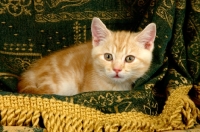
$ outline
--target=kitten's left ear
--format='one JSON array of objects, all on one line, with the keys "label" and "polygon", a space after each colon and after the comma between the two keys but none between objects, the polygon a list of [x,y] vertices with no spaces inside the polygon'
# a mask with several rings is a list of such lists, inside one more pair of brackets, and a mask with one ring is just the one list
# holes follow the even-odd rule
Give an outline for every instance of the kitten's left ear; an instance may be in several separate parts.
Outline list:
[{"label": "kitten's left ear", "polygon": [[154,47],[154,42],[156,35],[156,25],[155,23],[151,23],[144,28],[146,29],[143,29],[143,31],[139,33],[136,37],[136,41],[140,43],[138,44],[142,44],[143,47],[148,50],[153,51]]},{"label": "kitten's left ear", "polygon": [[92,41],[93,46],[95,47],[99,45],[101,41],[105,40],[110,34],[110,32],[99,18],[94,17],[92,21],[91,27],[92,35],[93,38]]}]

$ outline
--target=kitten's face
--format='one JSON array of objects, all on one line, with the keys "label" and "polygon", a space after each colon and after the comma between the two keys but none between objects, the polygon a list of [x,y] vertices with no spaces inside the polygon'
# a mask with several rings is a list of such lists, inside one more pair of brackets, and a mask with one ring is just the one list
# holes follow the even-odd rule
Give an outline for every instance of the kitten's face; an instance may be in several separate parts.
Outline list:
[{"label": "kitten's face", "polygon": [[134,82],[137,79],[143,76],[150,66],[152,58],[153,44],[153,42],[155,38],[155,31],[150,31],[150,29],[154,29],[154,28],[148,28],[144,30],[140,33],[133,33],[122,31],[124,32],[112,32],[107,29],[102,23],[98,23],[99,21],[95,22],[97,23],[93,22],[92,26],[94,26],[92,30],[93,36],[93,48],[92,53],[94,64],[94,66],[96,70],[100,75],[108,78],[115,82],[119,82],[120,83],[126,81]]},{"label": "kitten's face", "polygon": [[93,51],[94,62],[96,69],[102,76],[106,76],[113,80],[114,81],[118,82],[122,82],[127,80],[131,81],[135,81],[138,78],[144,75],[144,74],[148,69],[150,65],[152,57],[152,52],[143,48],[139,47],[135,41],[134,43],[135,34],[132,34],[128,32],[115,32],[117,33],[112,33],[112,35],[108,38],[99,46],[94,48]]}]

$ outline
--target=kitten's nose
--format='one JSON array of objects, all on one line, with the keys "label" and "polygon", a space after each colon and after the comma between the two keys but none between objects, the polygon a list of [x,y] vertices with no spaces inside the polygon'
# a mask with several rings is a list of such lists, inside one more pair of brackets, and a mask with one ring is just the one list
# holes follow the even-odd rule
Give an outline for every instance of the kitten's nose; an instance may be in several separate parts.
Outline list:
[{"label": "kitten's nose", "polygon": [[119,73],[121,70],[122,69],[112,69],[117,73]]}]

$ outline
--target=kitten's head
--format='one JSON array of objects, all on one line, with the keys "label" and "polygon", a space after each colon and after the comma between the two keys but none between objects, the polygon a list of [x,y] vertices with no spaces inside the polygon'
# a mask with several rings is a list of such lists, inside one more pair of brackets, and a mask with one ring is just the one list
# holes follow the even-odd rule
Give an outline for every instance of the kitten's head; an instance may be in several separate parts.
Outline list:
[{"label": "kitten's head", "polygon": [[143,31],[137,33],[133,33],[125,31],[121,31],[113,32],[107,29],[105,25],[101,21],[99,18],[93,18],[91,26],[92,36],[93,37],[92,44],[93,44],[92,55],[94,62],[94,68],[100,75],[108,78],[112,81],[121,83],[126,81],[133,82],[137,79],[143,76],[150,66],[152,58],[152,52],[154,48],[154,42],[156,34],[156,25],[153,23],[149,24]]}]

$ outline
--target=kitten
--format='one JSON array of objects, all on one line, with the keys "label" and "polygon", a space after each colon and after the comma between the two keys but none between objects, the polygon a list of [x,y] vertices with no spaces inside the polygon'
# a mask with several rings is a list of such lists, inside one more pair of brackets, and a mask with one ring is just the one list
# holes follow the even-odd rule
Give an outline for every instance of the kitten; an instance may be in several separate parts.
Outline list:
[{"label": "kitten", "polygon": [[18,91],[21,93],[46,94],[54,94],[71,96],[82,92],[95,91],[103,91],[114,90],[118,91],[127,90],[131,90],[132,83],[134,83],[138,78],[142,77],[149,68],[151,63],[152,57],[152,53],[154,46],[154,42],[156,34],[156,25],[153,23],[149,24],[143,31],[137,33],[133,33],[125,31],[119,31],[115,32],[108,30],[99,18],[93,18],[91,26],[92,36],[93,37],[92,42],[90,42],[62,50],[54,53],[39,60],[30,67],[27,71],[23,73],[18,84]]}]

